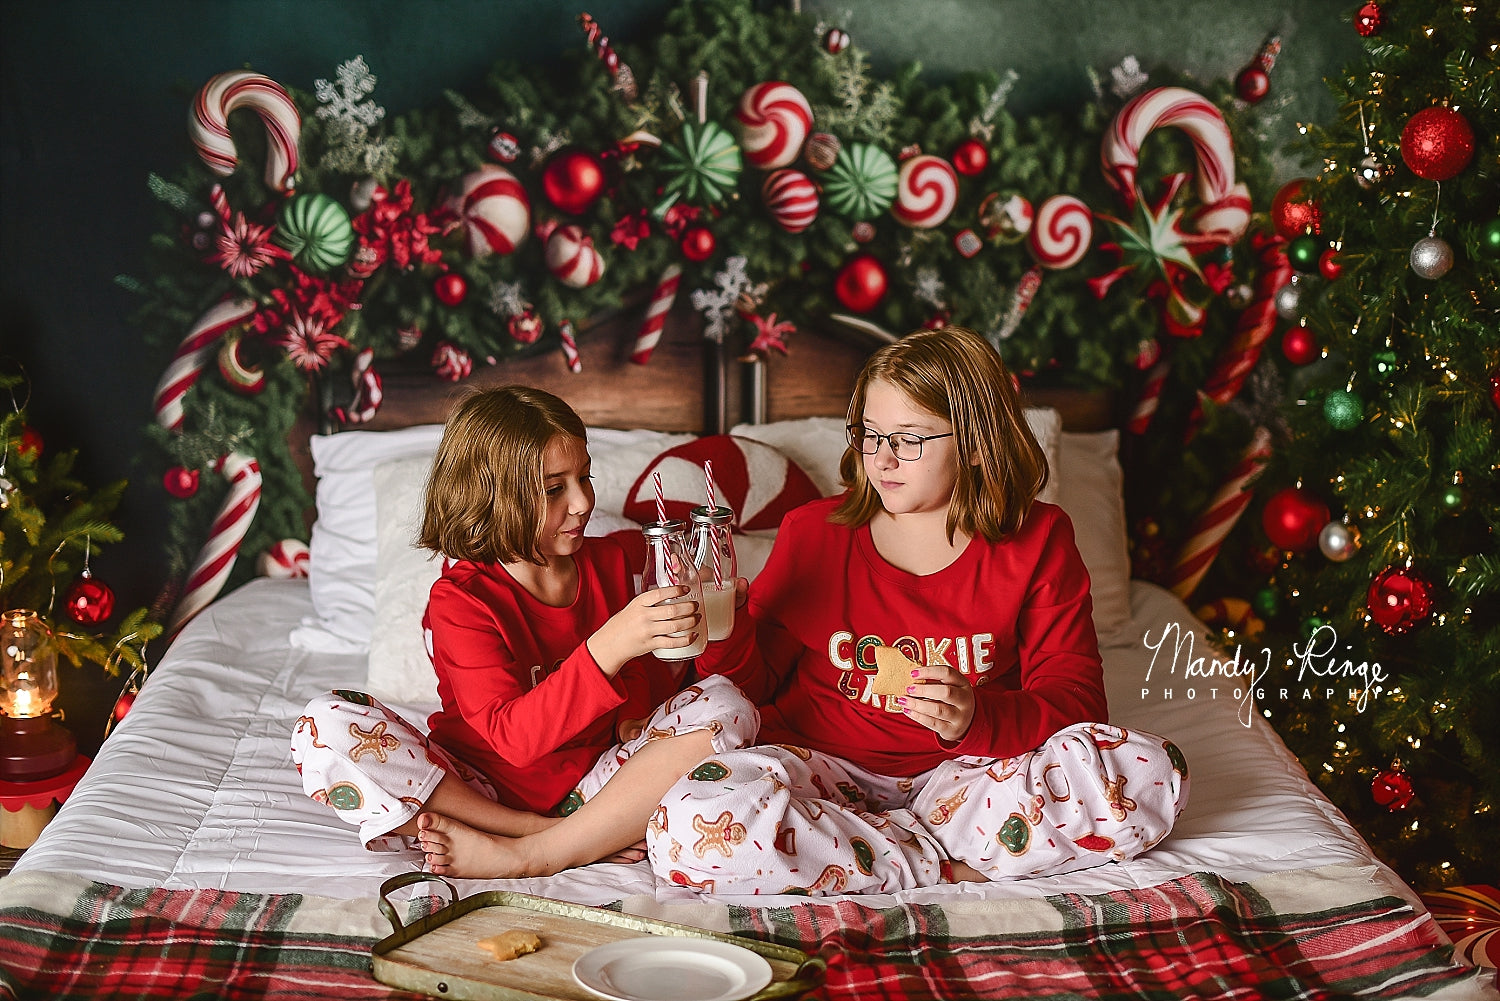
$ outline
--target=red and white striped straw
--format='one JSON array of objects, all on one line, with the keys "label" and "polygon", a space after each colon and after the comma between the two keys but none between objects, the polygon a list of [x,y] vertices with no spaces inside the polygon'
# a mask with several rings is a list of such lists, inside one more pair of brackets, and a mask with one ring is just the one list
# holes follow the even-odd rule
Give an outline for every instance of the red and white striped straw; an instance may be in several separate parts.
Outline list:
[{"label": "red and white striped straw", "polygon": [[660,471],[653,471],[653,476],[657,517],[658,523],[665,523],[667,520],[664,491]]},{"label": "red and white striped straw", "polygon": [[[709,524],[708,528],[709,538],[709,544],[712,554],[712,560],[714,583],[716,588],[722,588],[724,584],[721,560],[717,535],[717,527]],[[705,460],[704,465],[705,484],[709,511],[711,515],[717,507],[711,460]]]}]

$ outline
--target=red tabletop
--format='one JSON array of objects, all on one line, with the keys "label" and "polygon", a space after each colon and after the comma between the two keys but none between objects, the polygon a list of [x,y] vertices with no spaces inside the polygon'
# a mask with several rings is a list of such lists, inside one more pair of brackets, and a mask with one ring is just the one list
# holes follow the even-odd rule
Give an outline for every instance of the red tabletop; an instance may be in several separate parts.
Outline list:
[{"label": "red tabletop", "polygon": [[56,801],[64,801],[91,764],[91,758],[79,754],[68,769],[56,776],[31,782],[14,782],[0,780],[0,805],[14,813],[27,806],[37,809],[44,809]]}]

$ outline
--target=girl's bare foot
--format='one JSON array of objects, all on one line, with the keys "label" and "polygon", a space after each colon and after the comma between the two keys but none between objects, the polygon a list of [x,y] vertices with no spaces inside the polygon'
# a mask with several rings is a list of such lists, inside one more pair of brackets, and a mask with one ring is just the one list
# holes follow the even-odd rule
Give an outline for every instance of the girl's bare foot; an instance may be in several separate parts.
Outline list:
[{"label": "girl's bare foot", "polygon": [[426,854],[428,869],[435,874],[467,878],[508,878],[549,875],[559,871],[529,857],[526,839],[515,839],[478,830],[460,821],[442,815],[424,811],[417,818],[419,843]]},{"label": "girl's bare foot", "polygon": [[955,859],[950,861],[953,882],[989,882],[989,878],[977,870],[963,862]]}]

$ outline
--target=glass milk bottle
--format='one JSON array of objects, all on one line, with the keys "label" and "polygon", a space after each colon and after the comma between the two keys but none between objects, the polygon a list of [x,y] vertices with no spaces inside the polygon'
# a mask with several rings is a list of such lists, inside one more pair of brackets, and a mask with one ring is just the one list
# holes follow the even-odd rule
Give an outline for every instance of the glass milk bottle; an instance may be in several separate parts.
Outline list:
[{"label": "glass milk bottle", "polygon": [[730,527],[734,513],[727,507],[698,506],[691,510],[692,532],[689,548],[701,579],[708,640],[715,641],[728,638],[734,627],[735,603],[736,557]]},{"label": "glass milk bottle", "polygon": [[[703,609],[703,595],[699,575],[695,565],[686,552],[684,534],[687,525],[679,519],[647,524],[643,530],[647,547],[647,555],[641,586],[643,592],[661,587],[686,585],[690,588],[687,594],[671,601],[694,601],[701,613]],[[695,658],[705,651],[709,639],[701,619],[695,631],[697,639],[689,646],[658,649],[652,652],[659,660],[673,661]]]}]

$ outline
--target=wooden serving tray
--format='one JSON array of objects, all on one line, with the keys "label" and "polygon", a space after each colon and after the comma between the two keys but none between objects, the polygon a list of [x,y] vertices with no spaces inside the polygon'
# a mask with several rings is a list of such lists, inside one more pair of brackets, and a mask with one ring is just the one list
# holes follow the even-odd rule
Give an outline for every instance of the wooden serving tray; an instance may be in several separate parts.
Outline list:
[{"label": "wooden serving tray", "polygon": [[[592,948],[619,940],[654,935],[707,939],[734,944],[763,956],[772,968],[772,981],[753,1001],[799,997],[821,982],[825,962],[793,948],[607,910],[508,891],[488,891],[461,898],[447,879],[420,871],[390,878],[381,885],[379,907],[395,931],[372,948],[373,973],[384,984],[437,997],[491,1001],[599,1001],[598,997],[580,986],[571,975],[574,962]],[[406,927],[386,895],[417,882],[440,882],[447,890],[451,901],[438,911]],[[508,930],[533,931],[543,940],[539,951],[502,963],[477,946],[478,941]]]}]

